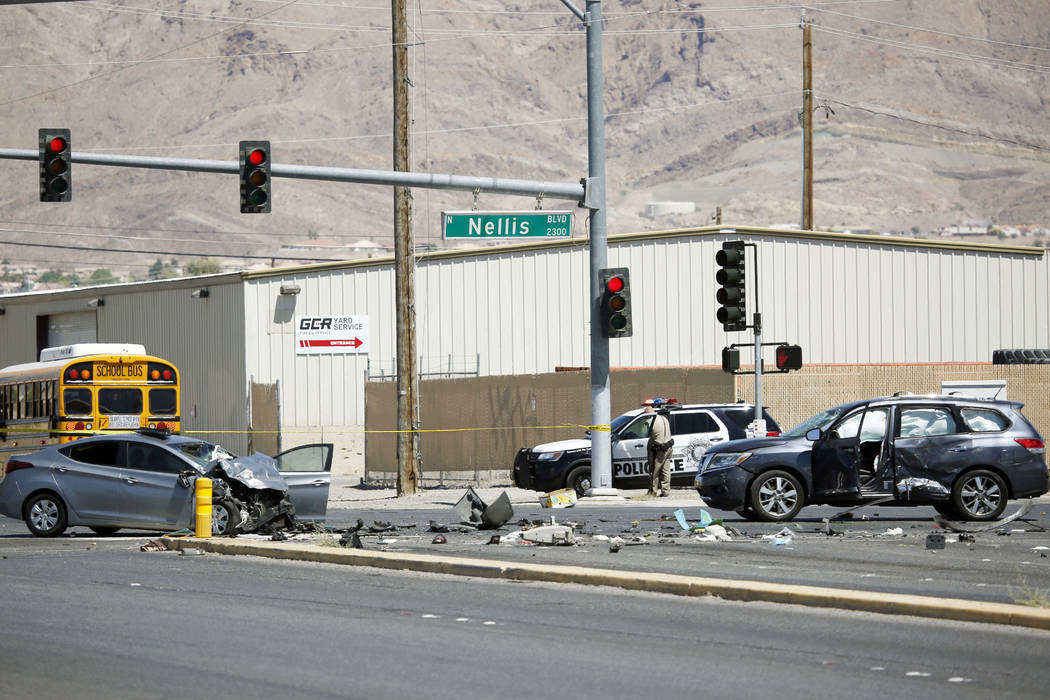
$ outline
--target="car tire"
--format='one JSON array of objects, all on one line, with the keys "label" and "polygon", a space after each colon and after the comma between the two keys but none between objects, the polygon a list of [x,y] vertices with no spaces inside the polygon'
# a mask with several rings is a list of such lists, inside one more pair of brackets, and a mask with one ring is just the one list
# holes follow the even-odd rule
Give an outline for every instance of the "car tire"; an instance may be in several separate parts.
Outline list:
[{"label": "car tire", "polygon": [[61,535],[67,527],[67,509],[61,498],[53,493],[45,492],[34,495],[26,503],[23,510],[24,522],[35,537],[55,537]]},{"label": "car tire", "polygon": [[91,526],[90,529],[94,532],[99,535],[105,536],[112,535],[119,531],[120,528],[116,527],[108,526]]},{"label": "car tire", "polygon": [[1007,506],[1009,495],[1006,483],[1000,475],[988,470],[978,469],[963,474],[955,483],[952,490],[952,505],[961,519],[971,521],[991,521],[999,519]]},{"label": "car tire", "polygon": [[571,469],[566,478],[565,487],[574,489],[578,496],[583,496],[587,490],[591,489],[591,466],[588,464],[575,467]]},{"label": "car tire", "polygon": [[958,512],[951,501],[944,501],[940,502],[937,502],[933,504],[934,509],[942,516],[948,519],[957,519],[960,517]]},{"label": "car tire", "polygon": [[235,534],[237,526],[240,524],[240,511],[231,503],[227,501],[220,501],[212,503],[212,532],[213,536],[225,536]]},{"label": "car tire", "polygon": [[783,470],[771,470],[761,474],[753,481],[749,491],[750,499],[748,507],[753,513],[756,519],[769,522],[789,521],[795,517],[804,505],[804,495],[801,483],[795,476]]}]

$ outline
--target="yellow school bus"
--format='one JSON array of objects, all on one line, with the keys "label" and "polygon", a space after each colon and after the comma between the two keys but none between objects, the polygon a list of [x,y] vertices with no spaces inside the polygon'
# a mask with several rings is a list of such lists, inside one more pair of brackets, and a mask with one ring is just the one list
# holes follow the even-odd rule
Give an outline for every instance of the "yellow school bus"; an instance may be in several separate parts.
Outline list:
[{"label": "yellow school bus", "polygon": [[0,370],[0,466],[6,465],[8,455],[59,442],[67,442],[87,435],[117,430],[132,430],[145,427],[178,432],[180,427],[180,398],[178,369],[167,360],[147,355],[143,345],[94,343],[63,346],[41,350],[40,361],[10,366]]}]

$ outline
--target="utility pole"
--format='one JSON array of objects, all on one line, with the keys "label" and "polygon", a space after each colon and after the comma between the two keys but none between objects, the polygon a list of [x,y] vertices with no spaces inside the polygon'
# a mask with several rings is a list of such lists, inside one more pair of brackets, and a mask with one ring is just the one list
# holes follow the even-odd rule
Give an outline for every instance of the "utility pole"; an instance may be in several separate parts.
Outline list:
[{"label": "utility pole", "polygon": [[812,80],[812,51],[811,32],[812,20],[807,20],[803,9],[801,26],[803,30],[803,95],[802,118],[803,141],[802,166],[802,206],[801,229],[809,231],[813,230],[813,151],[812,147],[813,133]]},{"label": "utility pole", "polygon": [[[397,496],[417,493],[420,469],[418,445],[417,420],[418,373],[416,367],[416,348],[414,290],[414,250],[412,228],[411,190],[404,186],[394,186],[395,280],[397,355],[397,418],[398,424],[396,458],[398,466]],[[410,170],[409,147],[409,117],[406,0],[392,0],[393,96],[393,166],[395,171],[406,172]]]}]

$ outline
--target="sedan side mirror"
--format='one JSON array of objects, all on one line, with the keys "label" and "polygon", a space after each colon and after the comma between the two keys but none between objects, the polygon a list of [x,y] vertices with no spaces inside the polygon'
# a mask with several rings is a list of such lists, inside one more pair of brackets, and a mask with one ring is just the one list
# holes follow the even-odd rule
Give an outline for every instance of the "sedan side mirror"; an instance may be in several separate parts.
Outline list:
[{"label": "sedan side mirror", "polygon": [[807,440],[816,442],[822,438],[820,429],[815,428],[807,432],[805,436]]}]

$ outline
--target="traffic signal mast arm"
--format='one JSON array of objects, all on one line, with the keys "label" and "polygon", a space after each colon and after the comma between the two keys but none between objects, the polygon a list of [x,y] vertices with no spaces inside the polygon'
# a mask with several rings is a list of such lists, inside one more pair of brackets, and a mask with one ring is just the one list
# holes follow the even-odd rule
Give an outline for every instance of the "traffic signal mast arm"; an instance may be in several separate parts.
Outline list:
[{"label": "traffic signal mast arm", "polygon": [[[272,163],[270,174],[274,177],[453,190],[537,197],[541,195],[553,199],[574,200],[587,207],[588,178],[572,183],[432,173],[392,171]],[[240,167],[239,161],[202,160],[85,152],[71,152],[70,157],[71,162],[93,165],[233,174],[238,175]],[[38,160],[40,155],[38,150],[0,148],[0,159]]]}]

